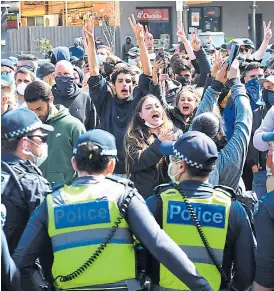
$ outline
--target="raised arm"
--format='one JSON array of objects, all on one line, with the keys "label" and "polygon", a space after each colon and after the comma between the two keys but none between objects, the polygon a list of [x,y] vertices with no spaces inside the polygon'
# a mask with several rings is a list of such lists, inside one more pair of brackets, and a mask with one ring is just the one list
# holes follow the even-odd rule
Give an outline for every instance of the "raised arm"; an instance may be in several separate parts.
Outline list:
[{"label": "raised arm", "polygon": [[231,95],[235,103],[236,117],[235,125],[233,135],[229,141],[219,154],[217,162],[217,167],[219,171],[219,183],[222,185],[228,186],[236,190],[241,176],[247,153],[248,146],[251,134],[252,120],[252,112],[249,99],[244,86],[240,81],[239,61],[236,59],[233,63],[228,73],[229,84],[231,88]]},{"label": "raised arm", "polygon": [[[135,18],[133,14],[132,15],[132,16],[128,18],[129,22],[134,33],[140,50],[140,57],[143,69],[143,73],[148,76],[151,76],[152,74],[152,67],[150,61],[149,55],[145,42],[145,33],[144,28],[139,22],[137,25]],[[148,33],[148,32],[149,31],[145,32]]]},{"label": "raised arm", "polygon": [[180,40],[184,45],[188,56],[191,61],[196,59],[196,57],[195,55],[192,47],[186,36],[183,23],[182,25],[181,23],[181,28],[179,25],[177,26],[178,28],[177,34],[176,34]]},{"label": "raised arm", "polygon": [[271,22],[270,20],[266,26],[266,24],[263,20],[264,36],[264,38],[259,48],[254,54],[254,59],[259,61],[262,60],[265,53],[268,45],[269,45],[270,40],[272,37],[272,31],[270,27],[271,26]]},{"label": "raised arm", "polygon": [[94,36],[94,22],[93,17],[91,17],[87,24],[84,26],[83,31],[83,38],[86,38],[87,40],[87,50],[86,50],[88,57],[88,62],[89,66],[90,76],[98,76],[99,74],[99,65],[97,60],[95,43]]},{"label": "raised arm", "polygon": [[[216,75],[216,79],[212,82],[212,86],[208,88],[205,92],[202,100],[199,106],[195,115],[195,117],[196,117],[203,113],[208,112],[212,112],[214,107],[217,103],[217,101],[224,87],[224,83],[226,82],[227,68],[227,64],[224,64],[222,68],[220,69]],[[190,130],[192,130],[192,126],[190,126]]]}]

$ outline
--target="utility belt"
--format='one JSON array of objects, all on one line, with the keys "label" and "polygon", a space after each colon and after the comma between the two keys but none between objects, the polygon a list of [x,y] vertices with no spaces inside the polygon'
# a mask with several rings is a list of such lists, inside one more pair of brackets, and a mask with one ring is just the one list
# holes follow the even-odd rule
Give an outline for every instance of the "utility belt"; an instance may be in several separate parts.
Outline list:
[{"label": "utility belt", "polygon": [[147,277],[140,276],[140,280],[134,279],[130,279],[123,282],[118,283],[110,285],[106,285],[85,287],[78,288],[64,289],[59,288],[55,286],[55,290],[58,291],[104,291],[102,290],[111,291],[132,291],[145,290],[149,290],[150,288],[150,284],[148,284],[148,282]]}]

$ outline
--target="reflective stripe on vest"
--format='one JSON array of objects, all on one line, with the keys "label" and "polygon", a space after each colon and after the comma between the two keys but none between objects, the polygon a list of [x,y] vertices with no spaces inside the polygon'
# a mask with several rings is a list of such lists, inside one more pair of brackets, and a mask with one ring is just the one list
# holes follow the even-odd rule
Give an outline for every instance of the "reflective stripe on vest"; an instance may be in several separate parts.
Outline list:
[{"label": "reflective stripe on vest", "polygon": [[[105,239],[108,235],[111,229],[112,228],[107,228],[103,229],[92,229],[77,231],[77,236],[74,232],[70,233],[64,233],[53,236],[51,240],[54,252],[56,252],[70,248],[82,246],[92,245],[96,245],[104,243]],[[127,228],[118,228],[115,233],[111,241],[111,244],[133,244],[133,239]]]},{"label": "reflective stripe on vest", "polygon": [[[211,260],[205,247],[195,246],[185,246],[179,245],[180,248],[187,254],[189,259],[194,263],[213,264],[212,260]],[[214,248],[211,248],[219,264],[222,264],[223,254],[223,250]]]},{"label": "reflective stripe on vest", "polygon": [[[60,275],[67,275],[72,273],[84,264],[94,253],[105,240],[117,219],[120,215],[120,211],[116,202],[119,194],[114,194],[100,193],[98,187],[96,193],[92,185],[86,186],[66,186],[54,193],[47,196],[48,216],[49,220],[48,227],[48,232],[53,246],[54,254],[54,260],[52,271],[54,278]],[[64,289],[80,288],[84,287],[105,285],[136,278],[135,261],[135,255],[132,235],[128,227],[127,221],[123,218],[112,240],[87,270],[72,280],[67,282],[56,281],[59,288]],[[115,268],[113,268],[113,262],[115,262]]]},{"label": "reflective stripe on vest", "polygon": [[[212,261],[200,237],[196,227],[184,201],[180,193],[174,189],[170,189],[160,194],[163,202],[163,228],[168,235],[176,242],[194,264],[201,275],[207,280],[214,290],[219,290],[221,282],[221,275]],[[219,263],[222,264],[224,247],[225,245],[231,202],[231,198],[223,193],[215,191],[211,197],[203,199],[188,198],[199,221],[204,234]],[[179,290],[188,290],[190,289],[162,265],[160,265],[160,286],[164,288]]]}]

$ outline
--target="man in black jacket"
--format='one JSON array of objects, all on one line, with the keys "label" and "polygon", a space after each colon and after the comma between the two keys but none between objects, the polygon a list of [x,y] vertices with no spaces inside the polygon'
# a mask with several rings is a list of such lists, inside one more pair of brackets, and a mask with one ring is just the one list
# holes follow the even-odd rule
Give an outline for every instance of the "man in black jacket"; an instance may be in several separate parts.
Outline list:
[{"label": "man in black jacket", "polygon": [[73,67],[69,61],[63,60],[56,63],[55,74],[55,80],[56,84],[52,87],[52,91],[56,104],[60,104],[68,108],[71,115],[75,117],[81,121],[85,126],[87,130],[94,129],[96,126],[96,120],[97,120],[95,108],[87,91],[81,91],[77,84],[74,83],[74,71]]},{"label": "man in black jacket", "polygon": [[[128,123],[131,119],[137,104],[141,98],[149,93],[149,84],[151,80],[152,70],[147,49],[144,40],[144,29],[140,24],[136,24],[134,19],[134,24],[130,23],[134,32],[140,49],[140,56],[143,69],[143,74],[140,75],[139,82],[139,87],[133,88],[133,73],[130,67],[123,67],[114,71],[112,78],[112,85],[109,84],[99,71],[99,64],[97,58],[94,37],[93,33],[94,25],[92,22],[88,23],[85,27],[85,31],[88,42],[88,58],[90,74],[90,78],[88,82],[90,95],[95,105],[100,121],[101,121],[100,128],[113,134],[116,139],[116,144],[118,151],[118,161],[115,170],[115,174],[125,175],[124,150],[123,141]],[[115,89],[115,93],[113,93],[113,88]]]}]

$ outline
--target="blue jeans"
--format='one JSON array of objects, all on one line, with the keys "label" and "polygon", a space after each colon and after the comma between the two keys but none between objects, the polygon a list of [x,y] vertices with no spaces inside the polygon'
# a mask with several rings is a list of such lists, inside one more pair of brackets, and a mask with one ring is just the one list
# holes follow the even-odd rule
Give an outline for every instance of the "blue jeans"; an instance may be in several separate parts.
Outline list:
[{"label": "blue jeans", "polygon": [[266,171],[258,171],[260,172],[253,173],[253,179],[252,186],[252,190],[256,192],[258,199],[260,199],[263,195],[267,193],[266,184],[267,175],[266,177]]}]

